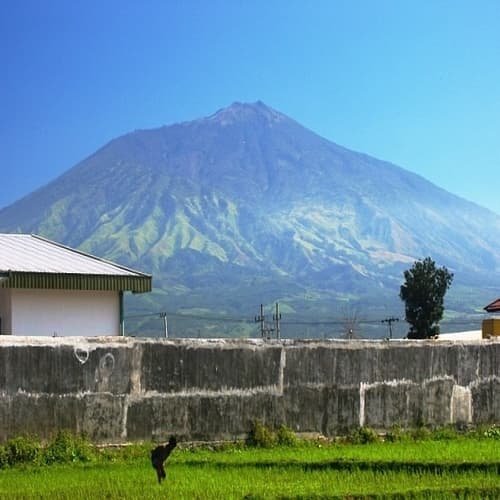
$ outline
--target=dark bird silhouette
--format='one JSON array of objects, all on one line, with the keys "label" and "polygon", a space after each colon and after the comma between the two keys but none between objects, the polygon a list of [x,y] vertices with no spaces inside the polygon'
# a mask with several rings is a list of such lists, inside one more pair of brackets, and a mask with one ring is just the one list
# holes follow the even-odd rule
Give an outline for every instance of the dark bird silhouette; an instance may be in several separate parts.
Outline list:
[{"label": "dark bird silhouette", "polygon": [[151,453],[151,460],[153,468],[155,469],[157,473],[158,481],[161,485],[161,481],[166,478],[166,473],[164,467],[164,463],[177,444],[176,436],[171,436],[167,445],[160,445],[155,448]]}]

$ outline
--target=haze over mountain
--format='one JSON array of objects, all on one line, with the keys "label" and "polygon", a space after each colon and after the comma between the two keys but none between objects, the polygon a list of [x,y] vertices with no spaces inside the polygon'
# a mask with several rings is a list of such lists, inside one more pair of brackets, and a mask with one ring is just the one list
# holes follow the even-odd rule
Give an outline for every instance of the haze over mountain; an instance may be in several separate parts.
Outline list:
[{"label": "haze over mountain", "polygon": [[500,216],[449,193],[418,176],[392,164],[344,148],[322,138],[281,113],[259,102],[252,104],[236,103],[205,118],[150,130],[139,130],[115,139],[52,182],[0,211],[0,232],[34,232],[94,254],[153,273],[157,293],[148,299],[151,310],[184,308],[251,316],[260,302],[279,300],[290,314],[329,314],[348,302],[366,310],[395,308],[402,273],[414,260],[427,256],[455,272],[453,310],[473,312],[496,294],[491,287],[500,279]]}]

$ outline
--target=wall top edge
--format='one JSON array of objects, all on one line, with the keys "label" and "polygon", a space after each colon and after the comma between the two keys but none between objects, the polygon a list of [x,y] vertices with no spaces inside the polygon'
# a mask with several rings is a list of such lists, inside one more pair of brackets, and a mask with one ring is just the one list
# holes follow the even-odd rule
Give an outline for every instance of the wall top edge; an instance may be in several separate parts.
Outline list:
[{"label": "wall top edge", "polygon": [[240,347],[244,348],[267,347],[309,348],[330,347],[345,349],[378,348],[382,349],[396,347],[426,347],[433,346],[438,347],[468,345],[484,345],[500,343],[500,337],[492,337],[488,339],[470,340],[399,340],[380,340],[376,339],[356,340],[326,339],[287,339],[275,340],[253,339],[213,338],[208,339],[190,338],[161,338],[105,336],[94,336],[90,337],[72,336],[64,337],[0,335],[0,347],[19,346],[46,346],[99,347],[132,347],[136,345],[151,344],[181,346],[195,348],[211,347],[215,346],[230,348]]}]

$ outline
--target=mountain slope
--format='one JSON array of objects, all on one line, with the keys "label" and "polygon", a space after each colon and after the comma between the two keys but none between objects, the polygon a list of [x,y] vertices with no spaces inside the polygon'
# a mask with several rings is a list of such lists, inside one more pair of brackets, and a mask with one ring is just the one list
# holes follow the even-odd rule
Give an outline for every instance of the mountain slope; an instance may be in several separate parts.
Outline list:
[{"label": "mountain slope", "polygon": [[[259,102],[254,104],[236,103],[206,118],[151,130],[139,130],[116,139],[48,185],[0,211],[0,231],[35,232],[76,247],[154,273],[156,286],[165,290],[164,300],[181,305],[197,296],[202,302],[220,310],[243,311],[247,305],[234,300],[235,294],[261,293],[270,300],[294,295],[295,309],[300,307],[296,296],[314,292],[320,297],[396,296],[402,270],[416,259],[429,255],[454,271],[462,285],[479,287],[499,275],[500,218],[491,212],[448,193],[420,177],[391,164],[346,149],[320,137],[284,115]],[[206,298],[207,290],[220,289],[217,297]],[[227,307],[228,297],[232,297],[233,307]]]}]

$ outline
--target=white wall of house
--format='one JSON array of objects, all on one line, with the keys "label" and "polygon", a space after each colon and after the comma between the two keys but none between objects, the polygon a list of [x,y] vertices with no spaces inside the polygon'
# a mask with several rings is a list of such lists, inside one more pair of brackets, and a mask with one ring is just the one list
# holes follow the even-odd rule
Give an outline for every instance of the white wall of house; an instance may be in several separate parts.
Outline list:
[{"label": "white wall of house", "polygon": [[86,336],[119,335],[119,292],[106,291],[41,290],[34,289],[11,289],[11,331],[12,335],[47,336]]}]

